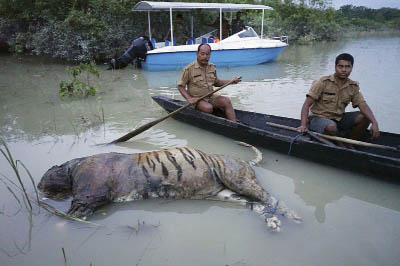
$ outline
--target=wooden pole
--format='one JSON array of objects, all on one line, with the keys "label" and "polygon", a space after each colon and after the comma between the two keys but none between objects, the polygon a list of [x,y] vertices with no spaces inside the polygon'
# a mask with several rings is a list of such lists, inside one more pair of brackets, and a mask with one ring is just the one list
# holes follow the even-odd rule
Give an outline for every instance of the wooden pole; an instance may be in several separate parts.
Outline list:
[{"label": "wooden pole", "polygon": [[[394,151],[399,151],[399,148],[377,144],[369,143],[351,139],[334,136],[327,135],[316,132],[312,132],[312,134],[328,139],[342,142],[356,145],[361,146],[369,147],[373,148],[377,148]],[[265,123],[270,126],[284,129],[293,131],[297,131],[297,129],[293,127],[283,125],[269,122]]]},{"label": "wooden pole", "polygon": [[109,144],[113,144],[126,141],[139,134],[143,132],[157,124],[189,107],[196,104],[200,101],[207,97],[208,97],[217,92],[221,90],[227,86],[233,83],[233,79],[227,83],[217,89],[210,92],[201,97],[194,103],[187,103],[187,104],[172,112],[165,116],[146,124],[141,126],[135,130],[130,132],[127,134],[109,143]]},{"label": "wooden pole", "polygon": [[[307,134],[312,138],[322,143],[326,144],[330,146],[336,146],[335,144],[323,138],[316,135],[315,132],[307,131]],[[270,122],[266,122],[267,125],[284,129],[292,131],[294,131],[298,132],[296,128],[291,127],[279,124],[277,124]]]}]

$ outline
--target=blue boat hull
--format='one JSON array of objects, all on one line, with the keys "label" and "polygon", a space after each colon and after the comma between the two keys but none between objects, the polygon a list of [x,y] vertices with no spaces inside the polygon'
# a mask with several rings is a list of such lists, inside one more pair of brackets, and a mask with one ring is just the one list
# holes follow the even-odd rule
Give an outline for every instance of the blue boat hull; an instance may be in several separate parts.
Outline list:
[{"label": "blue boat hull", "polygon": [[[210,62],[214,63],[217,67],[253,65],[274,61],[279,55],[285,47],[275,47],[273,48],[265,48],[243,49],[219,50],[213,50],[211,54]],[[184,52],[172,52],[148,54],[145,62],[142,63],[142,68],[149,71],[160,71],[181,69],[196,59],[196,51],[186,51]]]}]

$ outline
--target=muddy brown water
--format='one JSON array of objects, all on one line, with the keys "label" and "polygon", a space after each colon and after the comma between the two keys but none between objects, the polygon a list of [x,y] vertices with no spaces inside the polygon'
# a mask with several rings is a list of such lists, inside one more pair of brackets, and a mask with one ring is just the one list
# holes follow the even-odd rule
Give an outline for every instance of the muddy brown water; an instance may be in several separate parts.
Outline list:
[{"label": "muddy brown water", "polygon": [[[5,178],[16,179],[10,166],[1,155],[0,162],[0,213],[0,265],[217,265],[398,265],[400,258],[398,247],[400,239],[400,186],[371,177],[321,165],[262,149],[264,160],[255,170],[264,187],[303,217],[302,225],[288,223],[283,219],[283,231],[277,234],[269,232],[261,219],[249,210],[227,203],[184,200],[175,201],[149,200],[124,204],[111,204],[98,211],[90,221],[104,226],[96,227],[66,220],[34,207],[32,215],[27,211],[20,193]],[[65,64],[40,57],[1,55],[0,60],[0,135],[7,143],[14,159],[23,161],[37,183],[48,168],[74,158],[105,152],[133,153],[179,146],[190,146],[207,152],[232,155],[245,159],[253,158],[251,150],[237,145],[230,139],[169,119],[127,142],[109,146],[96,145],[112,141],[136,127],[166,114],[150,97],[159,94],[181,99],[176,88],[179,71],[149,73],[130,67],[117,71],[107,71],[105,66],[99,66],[101,78],[90,81],[101,88],[96,98],[59,100],[57,83],[66,79]],[[227,79],[235,75],[241,75],[244,82],[224,88],[223,94],[231,97],[236,108],[246,110],[298,118],[305,95],[313,80],[320,76],[332,73],[335,55],[342,52],[351,52],[355,57],[355,66],[351,77],[360,82],[363,93],[379,121],[381,130],[400,133],[400,107],[398,103],[400,78],[400,37],[372,36],[343,41],[302,46],[291,45],[274,63],[246,67],[218,69],[219,77]],[[25,172],[20,168],[29,193],[33,195],[33,189]],[[68,209],[68,202],[51,202],[62,210]],[[20,199],[19,203],[9,189]]]}]

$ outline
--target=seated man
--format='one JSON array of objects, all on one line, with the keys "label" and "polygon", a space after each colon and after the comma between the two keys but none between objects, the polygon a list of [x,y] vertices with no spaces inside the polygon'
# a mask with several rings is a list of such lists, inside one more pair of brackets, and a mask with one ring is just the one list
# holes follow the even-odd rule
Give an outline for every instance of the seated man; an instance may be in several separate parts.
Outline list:
[{"label": "seated man", "polygon": [[[348,78],[352,70],[354,62],[354,58],[349,54],[344,53],[337,56],[335,62],[335,74],[322,77],[319,81],[314,81],[311,88],[306,96],[306,99],[301,110],[301,124],[297,131],[302,132],[306,132],[308,127],[314,131],[331,135],[337,135],[339,131],[348,131],[349,133],[345,136],[354,139],[360,139],[362,135],[372,122],[371,129],[372,138],[377,138],[379,135],[379,130],[378,123],[359,89],[359,83]],[[354,108],[358,107],[361,112],[349,112],[345,113],[345,108],[351,101]],[[311,116],[308,115],[311,106]],[[336,144],[343,146],[340,142]],[[309,119],[309,124],[306,123]]]},{"label": "seated man", "polygon": [[[222,14],[222,39],[229,37],[229,32],[230,26],[228,20]],[[214,22],[210,23],[204,23],[205,25],[213,27],[218,29],[217,36],[214,36],[219,39],[220,37],[220,16],[218,15]]]},{"label": "seated man", "polygon": [[[217,76],[215,64],[209,63],[211,52],[211,48],[209,44],[200,44],[196,54],[198,58],[183,69],[178,84],[178,89],[182,95],[187,101],[189,103],[195,103],[198,99],[200,97],[208,93],[213,90],[213,86],[222,86],[230,81],[230,80],[220,80]],[[202,100],[195,105],[196,109],[209,113],[213,112],[214,108],[222,108],[225,112],[226,117],[236,123],[236,115],[229,98],[222,96],[213,94],[208,98]],[[241,81],[241,77],[234,77],[232,80],[234,84],[235,84]],[[188,87],[186,91],[186,86]]]},{"label": "seated man", "polygon": [[234,34],[243,30],[245,27],[243,20],[241,20],[241,11],[238,11],[236,14],[236,19],[232,20],[232,34]]},{"label": "seated man", "polygon": [[[176,24],[174,28],[173,29],[173,36],[177,45],[185,45],[190,36],[189,32],[183,22],[183,15],[178,13],[176,17]],[[170,35],[171,31],[171,29],[169,29],[167,34],[166,34],[164,39],[167,40]]]}]

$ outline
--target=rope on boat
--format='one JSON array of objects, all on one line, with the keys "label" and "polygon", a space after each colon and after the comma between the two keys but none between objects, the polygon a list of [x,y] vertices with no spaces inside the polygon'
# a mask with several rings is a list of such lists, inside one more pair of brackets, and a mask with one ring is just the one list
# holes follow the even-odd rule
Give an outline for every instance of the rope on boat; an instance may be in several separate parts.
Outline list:
[{"label": "rope on boat", "polygon": [[292,147],[294,143],[297,139],[298,138],[306,134],[306,132],[302,132],[304,133],[301,133],[292,138],[291,141],[288,153],[288,155],[290,155]]}]

